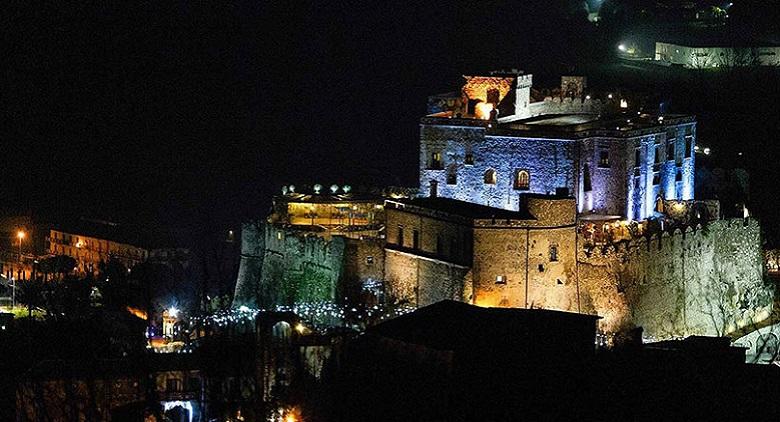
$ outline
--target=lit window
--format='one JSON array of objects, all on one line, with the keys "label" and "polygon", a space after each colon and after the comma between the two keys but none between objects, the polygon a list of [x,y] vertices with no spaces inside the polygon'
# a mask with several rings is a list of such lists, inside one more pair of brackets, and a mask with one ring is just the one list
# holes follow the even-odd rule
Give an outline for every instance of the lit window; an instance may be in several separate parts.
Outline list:
[{"label": "lit window", "polygon": [[277,231],[277,240],[282,240],[282,233],[281,231]]},{"label": "lit window", "polygon": [[431,159],[429,168],[432,169],[442,169],[442,165],[441,154],[440,152],[435,152],[431,154]]},{"label": "lit window", "polygon": [[495,185],[496,183],[497,176],[496,175],[496,171],[492,169],[488,169],[484,174],[484,183],[487,184]]},{"label": "lit window", "polygon": [[505,276],[501,275],[497,275],[495,281],[496,284],[506,284],[506,280]]},{"label": "lit window", "polygon": [[464,164],[469,165],[473,165],[474,163],[474,158],[472,153],[468,153],[465,155]]},{"label": "lit window", "polygon": [[515,170],[514,185],[514,189],[519,190],[528,190],[530,183],[530,175],[528,171],[523,169]]}]

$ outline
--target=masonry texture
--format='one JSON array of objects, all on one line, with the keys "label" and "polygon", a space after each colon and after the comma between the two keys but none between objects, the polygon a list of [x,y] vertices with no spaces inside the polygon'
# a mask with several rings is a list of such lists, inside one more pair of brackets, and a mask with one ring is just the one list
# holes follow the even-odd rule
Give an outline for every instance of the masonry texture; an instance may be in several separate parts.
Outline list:
[{"label": "masonry texture", "polygon": [[707,335],[723,335],[764,318],[772,308],[773,290],[763,279],[760,227],[755,220],[722,220],[711,222],[707,227],[666,233],[589,251],[582,249],[578,255],[582,306],[584,312],[596,313],[603,317],[602,329],[612,332],[641,325],[648,336],[658,338],[696,334]]},{"label": "masonry texture", "polygon": [[[246,225],[235,306],[266,306],[311,301],[365,300],[370,290],[370,300],[424,306],[446,299],[493,307],[544,308],[600,315],[600,329],[610,334],[642,326],[645,336],[660,339],[691,335],[728,335],[765,319],[770,313],[775,292],[765,281],[759,224],[751,219],[719,220],[721,212],[716,202],[694,200],[696,122],[693,115],[659,115],[627,110],[619,97],[601,101],[584,94],[585,78],[564,78],[561,85],[576,98],[552,98],[530,103],[531,76],[514,71],[467,77],[461,91],[432,97],[428,108],[433,112],[420,120],[419,197],[413,198],[359,196],[337,186],[330,195],[296,193],[292,187],[284,188],[274,214],[262,225]],[[778,270],[777,258],[770,268]]]}]

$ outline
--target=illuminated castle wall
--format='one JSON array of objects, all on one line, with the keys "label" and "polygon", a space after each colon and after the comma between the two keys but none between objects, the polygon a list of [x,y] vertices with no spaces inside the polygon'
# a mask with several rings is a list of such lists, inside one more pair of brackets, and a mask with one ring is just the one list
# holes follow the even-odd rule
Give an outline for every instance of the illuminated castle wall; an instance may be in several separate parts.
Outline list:
[{"label": "illuminated castle wall", "polygon": [[[546,194],[567,191],[576,197],[579,212],[617,215],[637,220],[652,217],[657,199],[693,200],[694,194],[694,172],[695,122],[692,117],[679,116],[660,120],[655,116],[644,116],[645,121],[656,120],[646,127],[602,129],[617,119],[623,124],[632,119],[623,116],[607,121],[571,116],[573,126],[590,126],[601,132],[601,136],[590,136],[590,127],[565,132],[553,130],[550,126],[565,122],[566,116],[552,120],[547,126],[543,121],[503,124],[488,121],[434,117],[424,118],[421,130],[420,155],[420,193],[434,195],[513,210],[518,210],[520,194],[529,192]],[[532,137],[523,132],[534,132]]]},{"label": "illuminated castle wall", "polygon": [[[366,290],[375,293],[373,300],[424,306],[446,298],[484,306],[548,308],[602,315],[601,328],[611,333],[641,324],[648,335],[660,338],[694,334],[726,334],[765,317],[772,304],[772,288],[763,285],[760,228],[753,220],[719,220],[719,207],[694,199],[696,124],[694,116],[654,114],[621,109],[619,103],[579,100],[530,102],[531,76],[516,73],[469,76],[460,92],[431,97],[428,109],[435,111],[421,119],[418,199],[401,199],[393,193],[364,198],[349,192],[301,194],[286,190],[262,228],[247,231],[234,306],[271,304],[294,301],[339,301],[365,297]],[[574,78],[578,96],[585,80]]]},{"label": "illuminated castle wall", "polygon": [[[422,195],[434,195],[513,210],[519,210],[519,194],[531,192],[545,194],[567,191],[576,197],[579,212],[615,215],[640,220],[652,217],[657,199],[693,200],[694,194],[694,177],[695,119],[691,116],[655,115],[605,107],[593,105],[590,99],[530,102],[531,75],[509,73],[482,77],[466,76],[461,99],[452,102],[453,108],[428,115],[422,119],[420,137],[419,185]],[[591,113],[570,113],[577,102],[582,110],[589,109]]]}]

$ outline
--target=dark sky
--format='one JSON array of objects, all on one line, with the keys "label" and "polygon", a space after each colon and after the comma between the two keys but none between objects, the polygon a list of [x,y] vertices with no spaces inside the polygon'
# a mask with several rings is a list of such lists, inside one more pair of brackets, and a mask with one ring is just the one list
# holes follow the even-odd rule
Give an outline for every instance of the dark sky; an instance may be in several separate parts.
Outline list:
[{"label": "dark sky", "polygon": [[563,18],[577,12],[577,2],[541,1],[535,2],[488,1],[445,4],[347,1],[343,2],[174,2],[108,2],[40,5],[22,1],[6,5],[0,17],[4,40],[1,97],[4,120],[0,196],[6,208],[58,214],[80,214],[116,220],[157,221],[165,224],[201,222],[232,222],[263,214],[270,196],[284,183],[376,183],[415,184],[418,120],[425,109],[426,95],[456,89],[461,74],[502,66],[523,68],[542,74],[553,68],[564,68],[586,53],[584,32]]}]

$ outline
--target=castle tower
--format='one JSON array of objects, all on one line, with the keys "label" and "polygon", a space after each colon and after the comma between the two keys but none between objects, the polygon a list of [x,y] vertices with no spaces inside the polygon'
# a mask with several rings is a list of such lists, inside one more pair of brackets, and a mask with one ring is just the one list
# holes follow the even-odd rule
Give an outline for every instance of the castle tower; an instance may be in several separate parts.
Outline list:
[{"label": "castle tower", "polygon": [[524,119],[531,116],[530,109],[531,98],[530,95],[530,91],[532,84],[532,74],[520,75],[517,76],[515,96],[515,115],[520,119]]}]

